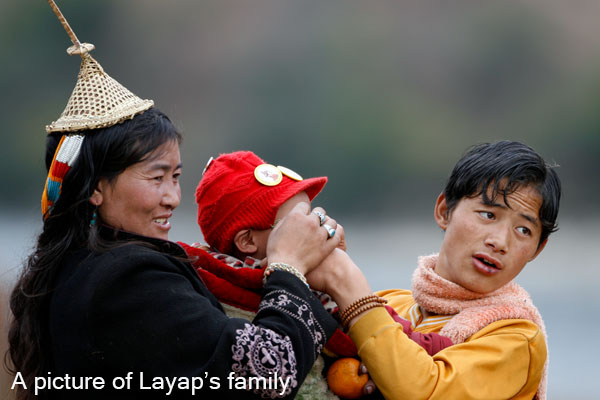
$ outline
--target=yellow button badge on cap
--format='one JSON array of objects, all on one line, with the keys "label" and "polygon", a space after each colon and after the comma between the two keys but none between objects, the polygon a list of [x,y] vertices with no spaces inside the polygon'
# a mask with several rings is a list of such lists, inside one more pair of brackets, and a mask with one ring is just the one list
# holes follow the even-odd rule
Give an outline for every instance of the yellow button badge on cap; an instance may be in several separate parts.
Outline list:
[{"label": "yellow button badge on cap", "polygon": [[269,164],[261,164],[256,167],[254,171],[254,175],[257,181],[264,185],[269,186],[276,186],[281,182],[283,177],[282,172],[278,168],[273,165]]},{"label": "yellow button badge on cap", "polygon": [[299,174],[292,170],[286,167],[282,166],[277,166],[278,169],[285,175],[291,179],[298,181],[302,181],[304,179]]}]

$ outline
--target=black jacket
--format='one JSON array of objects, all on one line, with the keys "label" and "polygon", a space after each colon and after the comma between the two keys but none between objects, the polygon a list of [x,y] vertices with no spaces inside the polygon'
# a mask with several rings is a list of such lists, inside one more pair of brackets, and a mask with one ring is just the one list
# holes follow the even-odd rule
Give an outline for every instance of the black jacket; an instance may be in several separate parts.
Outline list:
[{"label": "black jacket", "polygon": [[[182,261],[187,255],[176,243],[136,236],[119,232],[119,240],[138,240],[98,254],[83,248],[68,255],[59,274],[50,304],[49,321],[51,356],[51,371],[43,377],[59,378],[50,384],[54,387],[67,384],[78,389],[54,389],[47,393],[50,399],[185,398],[195,395],[199,398],[242,398],[280,395],[283,391],[283,382],[287,382],[286,396],[293,397],[312,366],[316,357],[336,327],[336,323],[302,282],[289,273],[277,271],[268,278],[258,313],[252,324],[245,320],[227,317],[216,299],[206,288],[189,263]],[[96,378],[97,386],[104,382],[102,390],[93,389],[91,378]],[[65,383],[66,374],[75,379]],[[201,384],[203,389],[191,389]],[[247,390],[250,384],[257,390]]]}]

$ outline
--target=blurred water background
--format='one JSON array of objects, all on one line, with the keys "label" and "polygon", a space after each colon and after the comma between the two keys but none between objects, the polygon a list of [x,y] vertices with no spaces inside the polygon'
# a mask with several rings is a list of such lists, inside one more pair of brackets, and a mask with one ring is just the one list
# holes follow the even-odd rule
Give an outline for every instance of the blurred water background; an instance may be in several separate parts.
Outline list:
[{"label": "blurred water background", "polygon": [[[557,165],[564,187],[559,233],[553,234],[545,251],[517,278],[530,292],[546,321],[550,347],[549,399],[597,399],[600,352],[592,340],[598,332],[600,265],[596,252],[600,239],[599,184],[600,128],[600,2],[593,0],[532,0],[428,2],[335,0],[302,2],[261,0],[250,2],[219,0],[166,2],[155,0],[57,1],[81,40],[96,44],[94,56],[109,74],[141,97],[150,98],[171,117],[184,134],[182,204],[175,217],[171,239],[190,242],[202,239],[195,223],[193,191],[208,157],[239,149],[251,149],[270,162],[292,168],[304,176],[326,175],[331,179],[317,201],[346,226],[350,254],[365,271],[374,289],[408,287],[417,256],[437,251],[442,235],[432,219],[432,205],[454,163],[468,146],[478,142],[508,139],[524,141]],[[59,116],[75,83],[80,62],[64,52],[70,41],[45,2],[19,2],[11,0],[0,2],[0,117],[3,143],[0,147],[0,169],[5,172],[0,190],[0,332],[7,326],[6,297],[20,266],[42,225],[38,207],[44,177],[44,126]],[[8,392],[9,380],[0,374],[0,399]]]}]

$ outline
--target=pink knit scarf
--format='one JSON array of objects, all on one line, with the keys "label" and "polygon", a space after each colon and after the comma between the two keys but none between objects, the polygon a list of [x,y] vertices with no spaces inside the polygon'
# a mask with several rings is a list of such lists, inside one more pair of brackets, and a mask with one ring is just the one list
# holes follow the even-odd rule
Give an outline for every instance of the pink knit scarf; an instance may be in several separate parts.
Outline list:
[{"label": "pink knit scarf", "polygon": [[[441,315],[454,315],[453,319],[446,323],[439,333],[449,338],[456,344],[463,342],[474,334],[493,322],[506,319],[524,319],[532,321],[539,327],[546,338],[546,331],[542,318],[527,292],[520,286],[512,281],[495,291],[485,294],[473,292],[441,277],[434,270],[438,257],[437,255],[419,257],[418,266],[413,275],[412,286],[413,297],[421,308],[433,313]],[[537,399],[546,400],[546,388],[548,360],[547,358],[537,394]]]}]

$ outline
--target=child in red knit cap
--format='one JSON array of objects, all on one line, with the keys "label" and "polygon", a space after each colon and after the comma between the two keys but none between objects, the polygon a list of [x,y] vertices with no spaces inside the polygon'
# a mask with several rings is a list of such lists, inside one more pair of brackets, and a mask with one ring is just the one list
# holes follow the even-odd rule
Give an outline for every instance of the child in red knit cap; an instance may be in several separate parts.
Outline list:
[{"label": "child in red knit cap", "polygon": [[[250,151],[239,151],[222,155],[209,161],[196,191],[196,201],[198,205],[198,222],[207,243],[219,252],[232,255],[242,260],[248,256],[258,259],[266,258],[266,240],[276,219],[276,214],[282,205],[294,198],[294,204],[300,201],[310,202],[322,189],[327,181],[326,177],[304,179],[299,175],[287,168],[268,164]],[[286,214],[292,207],[287,206],[280,214]]]},{"label": "child in red knit cap", "polygon": [[[266,245],[272,227],[278,219],[282,218],[299,202],[310,202],[322,189],[327,181],[327,177],[320,177],[305,179],[293,171],[285,167],[268,164],[250,151],[239,151],[221,155],[215,159],[210,159],[196,190],[196,201],[198,205],[198,222],[208,247],[201,248],[234,269],[214,268],[208,272],[206,268],[197,270],[209,288],[214,291],[221,302],[248,311],[256,311],[260,299],[259,291],[262,287],[263,266],[261,262],[266,256]],[[332,314],[337,308],[328,295],[319,293],[322,303]]]}]

